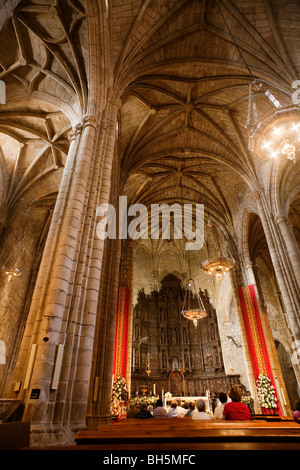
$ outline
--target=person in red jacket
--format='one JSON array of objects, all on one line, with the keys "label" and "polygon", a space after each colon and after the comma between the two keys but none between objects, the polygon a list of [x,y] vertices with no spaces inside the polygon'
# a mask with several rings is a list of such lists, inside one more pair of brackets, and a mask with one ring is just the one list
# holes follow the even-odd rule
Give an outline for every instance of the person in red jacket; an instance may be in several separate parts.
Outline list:
[{"label": "person in red jacket", "polygon": [[242,392],[241,388],[234,386],[229,390],[228,394],[232,401],[225,404],[224,408],[223,413],[225,420],[252,420],[252,415],[247,405],[241,402]]}]

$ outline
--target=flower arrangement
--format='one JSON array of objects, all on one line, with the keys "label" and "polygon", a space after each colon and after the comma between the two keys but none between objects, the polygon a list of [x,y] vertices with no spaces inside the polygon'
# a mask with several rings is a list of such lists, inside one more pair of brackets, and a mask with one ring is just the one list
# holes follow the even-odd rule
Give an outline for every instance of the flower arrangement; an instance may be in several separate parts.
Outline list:
[{"label": "flower arrangement", "polygon": [[277,400],[275,394],[275,390],[273,386],[272,384],[271,386],[271,381],[266,375],[260,374],[258,377],[256,384],[257,386],[258,396],[261,407],[271,409],[277,408]]},{"label": "flower arrangement", "polygon": [[141,395],[139,396],[131,397],[130,400],[130,404],[132,404],[136,405],[145,402],[148,404],[152,404],[152,405],[156,404],[157,400],[157,397],[152,395],[153,396],[147,396],[143,395],[142,397]]},{"label": "flower arrangement", "polygon": [[244,396],[246,395],[242,396],[241,401],[243,403],[247,405],[250,405],[254,403],[254,399],[250,396]]},{"label": "flower arrangement", "polygon": [[112,392],[112,394],[110,412],[112,416],[118,416],[120,411],[120,407],[121,397],[122,391],[124,390],[128,392],[127,384],[125,378],[121,376],[118,376],[114,382]]}]

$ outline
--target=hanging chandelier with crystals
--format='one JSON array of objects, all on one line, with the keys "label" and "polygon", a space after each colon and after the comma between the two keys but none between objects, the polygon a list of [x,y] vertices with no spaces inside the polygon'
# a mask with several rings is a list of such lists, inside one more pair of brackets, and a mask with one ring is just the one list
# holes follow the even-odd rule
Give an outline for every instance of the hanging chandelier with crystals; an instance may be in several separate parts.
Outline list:
[{"label": "hanging chandelier with crystals", "polygon": [[210,259],[208,259],[200,263],[199,267],[205,272],[210,275],[214,276],[220,284],[223,278],[223,275],[228,273],[230,271],[235,267],[235,261],[233,258],[220,256]]},{"label": "hanging chandelier with crystals", "polygon": [[[299,139],[300,121],[300,109],[294,105],[290,106],[283,106],[271,90],[275,89],[285,95],[286,91],[274,86],[262,79],[255,77],[246,61],[241,49],[235,39],[223,14],[218,1],[216,2],[219,12],[236,48],[239,53],[244,64],[253,80],[249,83],[248,106],[248,113],[247,122],[245,128],[249,130],[249,141],[248,148],[262,159],[285,158],[289,161],[296,163],[296,155],[299,150],[300,143]],[[258,115],[255,97],[259,94],[263,95],[271,102],[274,108],[271,112],[258,119]]]},{"label": "hanging chandelier with crystals", "polygon": [[[193,321],[194,326],[197,328],[199,320],[206,317],[207,315],[203,302],[199,293],[196,291],[193,279],[190,279],[187,286],[183,303],[181,314],[187,319]],[[194,305],[197,301],[197,308]]]},{"label": "hanging chandelier with crystals", "polygon": [[249,133],[249,149],[261,159],[273,159],[284,158],[295,163],[300,144],[299,134],[300,128],[300,109],[294,105],[290,105],[274,109],[255,122]]},{"label": "hanging chandelier with crystals", "polygon": [[7,278],[10,280],[14,277],[19,277],[21,275],[22,271],[19,269],[14,267],[12,268],[6,268],[6,266],[2,266],[2,269],[5,275],[9,277]]},{"label": "hanging chandelier with crystals", "polygon": [[221,254],[221,252],[218,241],[215,235],[215,227],[208,213],[208,217],[207,226],[211,231],[212,234],[215,239],[219,252],[219,256],[212,258],[207,259],[201,262],[198,266],[199,268],[209,275],[214,276],[219,283],[221,283],[223,278],[224,274],[226,274],[234,268],[236,263],[234,258],[230,257],[226,257]]}]

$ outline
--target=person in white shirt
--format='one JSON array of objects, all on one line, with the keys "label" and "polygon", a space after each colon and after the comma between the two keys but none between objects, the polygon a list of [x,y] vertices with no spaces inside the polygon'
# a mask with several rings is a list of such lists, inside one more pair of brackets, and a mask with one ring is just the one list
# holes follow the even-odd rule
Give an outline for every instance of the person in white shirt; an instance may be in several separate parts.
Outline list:
[{"label": "person in white shirt", "polygon": [[225,419],[224,415],[223,414],[224,407],[227,402],[228,398],[226,393],[224,392],[219,392],[218,398],[220,403],[220,405],[216,407],[215,411],[214,412],[214,418],[217,419]]},{"label": "person in white shirt", "polygon": [[184,417],[186,414],[187,410],[181,406],[181,402],[179,401],[177,408],[178,414],[179,412],[180,417]]},{"label": "person in white shirt", "polygon": [[168,418],[178,417],[182,417],[181,407],[178,407],[177,401],[173,400],[171,403],[171,407],[168,413]]},{"label": "person in white shirt", "polygon": [[207,420],[211,419],[211,417],[207,412],[206,414],[206,409],[204,400],[198,400],[198,402],[196,404],[196,409],[192,414],[192,420]]}]

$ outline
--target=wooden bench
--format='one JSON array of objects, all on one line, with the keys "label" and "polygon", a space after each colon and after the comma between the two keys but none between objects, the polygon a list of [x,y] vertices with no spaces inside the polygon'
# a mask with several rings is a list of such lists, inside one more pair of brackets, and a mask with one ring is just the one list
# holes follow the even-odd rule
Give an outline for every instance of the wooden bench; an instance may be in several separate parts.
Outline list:
[{"label": "wooden bench", "polygon": [[17,450],[30,445],[30,422],[22,422],[17,422],[0,423],[0,450]]},{"label": "wooden bench", "polygon": [[286,449],[300,450],[300,425],[289,420],[273,421],[256,420],[250,421],[223,421],[219,420],[199,421],[183,418],[160,418],[158,419],[136,420],[134,419],[112,424],[107,426],[100,426],[97,430],[79,431],[76,436],[75,441],[79,449],[134,450],[171,450],[232,449]]}]

